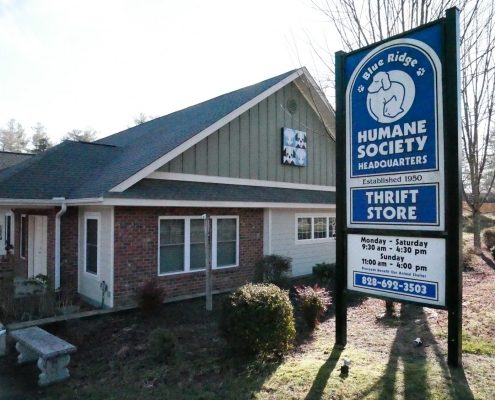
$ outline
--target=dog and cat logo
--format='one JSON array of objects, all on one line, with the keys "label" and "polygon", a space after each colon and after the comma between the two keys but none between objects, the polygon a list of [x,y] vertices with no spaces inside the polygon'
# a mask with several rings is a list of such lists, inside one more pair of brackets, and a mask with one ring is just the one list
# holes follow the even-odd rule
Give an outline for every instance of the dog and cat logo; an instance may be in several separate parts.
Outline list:
[{"label": "dog and cat logo", "polygon": [[[388,53],[386,58],[380,58],[370,65],[363,67],[362,74],[363,82],[357,88],[358,94],[366,94],[366,108],[371,118],[377,122],[384,124],[392,123],[399,120],[407,114],[414,102],[416,95],[416,87],[414,79],[410,75],[409,71],[415,73],[418,78],[423,76],[425,72],[424,68],[418,66],[418,60],[412,57],[405,51],[398,51]],[[390,68],[391,65],[400,65],[402,69]]]},{"label": "dog and cat logo", "polygon": [[378,122],[385,123],[391,123],[396,121],[403,117],[409,110],[414,101],[415,95],[415,85],[413,80],[406,72],[399,70],[392,70],[387,72],[381,71],[375,74],[372,81],[367,88],[367,109],[371,117]]},{"label": "dog and cat logo", "polygon": [[304,132],[289,128],[282,128],[282,164],[286,165],[301,166],[307,166],[307,136],[306,132]]}]

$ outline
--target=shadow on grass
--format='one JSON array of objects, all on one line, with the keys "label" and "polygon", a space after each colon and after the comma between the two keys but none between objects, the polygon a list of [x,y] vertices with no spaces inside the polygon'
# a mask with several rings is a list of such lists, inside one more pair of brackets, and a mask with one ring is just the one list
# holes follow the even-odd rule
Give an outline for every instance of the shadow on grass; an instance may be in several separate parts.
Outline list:
[{"label": "shadow on grass", "polygon": [[437,387],[440,383],[431,378],[427,360],[426,347],[415,347],[414,340],[418,336],[426,346],[431,346],[437,362],[441,370],[441,377],[444,382],[443,386],[447,387],[449,399],[469,400],[474,398],[462,368],[450,368],[446,362],[446,355],[442,353],[433,334],[430,329],[423,308],[418,306],[402,304],[398,328],[390,350],[390,355],[385,372],[378,382],[361,394],[360,398],[365,398],[374,392],[380,400],[393,399],[398,395],[396,392],[399,364],[402,360],[403,370],[403,390],[405,399],[425,399],[445,394]]},{"label": "shadow on grass", "polygon": [[321,366],[305,399],[308,400],[314,400],[321,399],[329,378],[332,372],[335,368],[337,364],[341,354],[343,350],[340,346],[334,346],[330,355],[326,362]]}]

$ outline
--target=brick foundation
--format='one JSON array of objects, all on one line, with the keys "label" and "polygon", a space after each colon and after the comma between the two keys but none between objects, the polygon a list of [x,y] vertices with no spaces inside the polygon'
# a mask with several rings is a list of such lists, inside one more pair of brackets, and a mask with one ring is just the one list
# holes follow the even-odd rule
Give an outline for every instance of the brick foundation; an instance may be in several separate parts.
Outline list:
[{"label": "brick foundation", "polygon": [[193,272],[159,277],[157,273],[158,265],[158,216],[192,216],[207,213],[211,215],[239,215],[239,267],[228,268],[213,271],[213,290],[223,290],[235,288],[252,279],[254,265],[263,255],[263,209],[219,209],[173,208],[115,207],[114,258],[114,306],[122,305],[131,302],[139,286],[152,279],[156,279],[164,290],[166,298],[202,293],[205,289],[204,271]]}]

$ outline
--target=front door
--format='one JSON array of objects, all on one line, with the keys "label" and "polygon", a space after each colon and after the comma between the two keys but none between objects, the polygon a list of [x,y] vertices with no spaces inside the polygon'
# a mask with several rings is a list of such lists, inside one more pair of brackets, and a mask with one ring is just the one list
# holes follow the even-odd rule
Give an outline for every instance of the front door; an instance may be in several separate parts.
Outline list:
[{"label": "front door", "polygon": [[47,275],[47,216],[31,215],[30,214],[28,222],[28,277],[35,277],[40,274]]}]

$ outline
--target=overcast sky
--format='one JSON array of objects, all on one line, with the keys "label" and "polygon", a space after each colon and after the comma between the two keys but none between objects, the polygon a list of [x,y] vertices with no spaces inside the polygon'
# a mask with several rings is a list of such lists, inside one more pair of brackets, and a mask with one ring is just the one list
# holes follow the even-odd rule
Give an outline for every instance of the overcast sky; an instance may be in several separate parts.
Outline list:
[{"label": "overcast sky", "polygon": [[304,65],[317,76],[316,68],[325,73],[316,63],[308,44],[308,34],[319,43],[327,41],[338,47],[337,41],[323,15],[313,9],[309,0],[253,0],[245,1],[197,0],[157,1],[91,0],[78,1],[64,0],[0,0],[0,126],[4,126],[11,117],[17,119],[31,135],[30,127],[41,121],[52,138],[58,139],[71,129],[92,127],[102,137],[127,128],[139,113],[160,116]]}]

